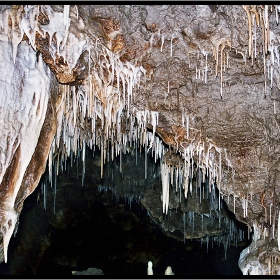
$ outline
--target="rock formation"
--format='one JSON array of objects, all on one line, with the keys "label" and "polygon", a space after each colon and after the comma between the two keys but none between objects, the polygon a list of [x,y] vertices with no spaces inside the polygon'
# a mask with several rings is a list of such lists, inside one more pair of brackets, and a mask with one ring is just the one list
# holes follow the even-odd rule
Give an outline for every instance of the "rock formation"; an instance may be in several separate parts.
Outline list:
[{"label": "rock formation", "polygon": [[[156,160],[161,159],[162,211],[167,214],[172,205],[172,195],[175,188],[185,197],[205,185],[211,193],[213,185],[218,188],[219,203],[223,200],[239,221],[245,223],[254,233],[254,240],[248,249],[241,254],[239,265],[244,274],[278,274],[279,243],[278,228],[280,179],[279,154],[279,53],[278,6],[264,5],[121,5],[117,6],[79,5],[15,5],[0,7],[1,86],[0,103],[1,109],[0,168],[0,228],[2,240],[0,259],[7,262],[7,250],[9,241],[16,227],[24,200],[37,186],[43,172],[48,168],[50,181],[56,187],[55,179],[68,157],[71,161],[79,156],[85,165],[85,149],[97,147],[101,150],[100,172],[102,178],[104,160],[115,158],[140,145],[145,152],[151,152]],[[193,185],[194,178],[198,178],[198,185]]]}]

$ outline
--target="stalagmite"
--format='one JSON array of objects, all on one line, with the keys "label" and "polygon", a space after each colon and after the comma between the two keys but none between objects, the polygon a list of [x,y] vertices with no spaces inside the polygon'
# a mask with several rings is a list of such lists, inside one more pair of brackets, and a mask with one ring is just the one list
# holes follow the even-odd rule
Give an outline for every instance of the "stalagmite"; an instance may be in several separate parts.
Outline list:
[{"label": "stalagmite", "polygon": [[174,275],[173,271],[172,270],[171,266],[167,266],[166,270],[165,271],[164,275]]},{"label": "stalagmite", "polygon": [[152,266],[153,268],[153,263],[150,261],[148,262],[147,275],[153,275],[153,271]]}]

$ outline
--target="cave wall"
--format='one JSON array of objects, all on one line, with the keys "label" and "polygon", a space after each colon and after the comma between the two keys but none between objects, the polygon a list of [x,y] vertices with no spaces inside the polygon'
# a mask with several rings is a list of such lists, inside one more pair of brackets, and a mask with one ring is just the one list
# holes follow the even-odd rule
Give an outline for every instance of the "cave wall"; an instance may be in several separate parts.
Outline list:
[{"label": "cave wall", "polygon": [[[12,61],[12,51],[11,44],[1,41],[1,68],[4,69],[1,81],[1,121],[2,125],[1,129],[2,133],[1,140],[1,232],[3,240],[2,247],[2,252],[7,262],[7,249],[9,241],[18,221],[18,216],[22,208],[18,209],[18,195],[22,200],[29,194],[33,192],[39,181],[40,177],[44,170],[45,161],[49,151],[47,137],[42,140],[42,128],[46,128],[46,123],[51,110],[48,105],[50,94],[50,84],[51,74],[49,69],[43,63],[42,59],[37,60],[36,55],[24,41],[19,47],[17,64]],[[39,151],[40,156],[36,155],[41,144],[40,141],[44,142],[44,148]]]},{"label": "cave wall", "polygon": [[[1,46],[3,50],[2,69],[6,68],[2,89],[1,112],[3,137],[1,137],[1,194],[2,228],[4,255],[24,200],[35,188],[41,175],[45,168],[49,151],[48,166],[51,172],[53,157],[61,161],[77,155],[77,150],[96,145],[101,148],[101,161],[105,160],[107,148],[113,147],[111,157],[124,151],[128,144],[138,139],[145,148],[152,148],[156,157],[162,157],[166,150],[153,138],[156,132],[164,143],[172,147],[172,152],[181,154],[182,162],[188,167],[183,171],[185,190],[188,186],[192,161],[197,162],[203,173],[210,175],[228,206],[238,219],[253,229],[257,239],[266,238],[268,242],[277,238],[279,179],[279,101],[278,6],[202,5],[127,5],[16,6],[1,6]],[[164,161],[170,168],[178,163],[165,156]],[[50,84],[55,82],[50,69],[60,84],[50,92]],[[162,203],[164,211],[168,212],[168,199]],[[266,268],[261,273],[270,273],[275,270]],[[162,186],[164,192],[170,186],[166,184]],[[6,224],[12,216],[12,226]],[[146,127],[152,130],[152,134],[147,134]],[[7,104],[12,105],[5,111]]]}]

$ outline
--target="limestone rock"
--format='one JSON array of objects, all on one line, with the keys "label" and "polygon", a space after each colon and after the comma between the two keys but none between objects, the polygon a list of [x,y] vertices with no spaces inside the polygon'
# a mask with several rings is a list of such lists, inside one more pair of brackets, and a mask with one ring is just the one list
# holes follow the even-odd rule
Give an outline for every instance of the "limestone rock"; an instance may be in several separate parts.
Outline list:
[{"label": "limestone rock", "polygon": [[[106,156],[113,158],[137,143],[147,150],[152,149],[155,156],[161,158],[166,151],[164,144],[154,141],[156,132],[162,141],[178,154],[189,167],[195,162],[203,174],[210,174],[220,193],[237,218],[252,228],[255,222],[266,232],[271,225],[276,229],[272,239],[278,236],[277,219],[268,220],[278,211],[280,186],[279,181],[279,55],[278,5],[118,5],[96,5],[92,6],[72,5],[6,5],[1,7],[0,27],[1,69],[3,69],[0,106],[1,131],[0,148],[1,233],[3,238],[3,254],[0,258],[7,261],[7,246],[18,219],[24,199],[34,190],[49,158],[49,171],[52,175],[52,162],[83,154],[87,145],[93,148],[96,144],[101,150],[101,177]],[[168,210],[168,201],[164,195],[164,205]],[[185,169],[184,178],[189,178],[189,172]],[[150,135],[146,129],[153,130]],[[113,152],[109,153],[110,146]]]}]

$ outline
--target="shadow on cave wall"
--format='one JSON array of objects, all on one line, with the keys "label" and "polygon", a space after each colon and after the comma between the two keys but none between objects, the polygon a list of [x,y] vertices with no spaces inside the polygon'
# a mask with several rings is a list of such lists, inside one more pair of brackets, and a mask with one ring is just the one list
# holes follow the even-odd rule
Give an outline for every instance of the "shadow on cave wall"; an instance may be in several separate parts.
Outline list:
[{"label": "shadow on cave wall", "polygon": [[[100,159],[98,150],[93,153],[88,149],[86,159],[86,170],[83,187],[82,183],[82,166],[81,161],[72,162],[68,160],[66,164],[68,170],[57,177],[56,194],[54,204],[54,193],[55,185],[46,184],[48,177],[46,173],[42,179],[39,187],[25,201],[17,234],[10,242],[8,254],[8,264],[1,263],[0,268],[0,275],[64,275],[68,276],[72,275],[72,271],[80,271],[93,267],[101,269],[105,275],[147,275],[147,261],[153,261],[154,275],[163,275],[166,267],[170,265],[175,275],[243,275],[238,267],[239,254],[249,244],[245,237],[244,243],[230,244],[226,260],[224,246],[212,241],[207,246],[198,239],[186,240],[182,243],[182,234],[178,231],[173,233],[173,238],[166,235],[158,224],[155,224],[141,203],[145,191],[156,186],[160,186],[159,164],[149,160],[147,170],[147,179],[144,181],[144,156],[139,152],[136,164],[135,153],[123,155],[122,160],[122,173],[120,173],[120,158],[118,157],[112,162],[107,162],[104,167],[104,178],[100,180]],[[115,189],[106,187],[113,184]]]}]

